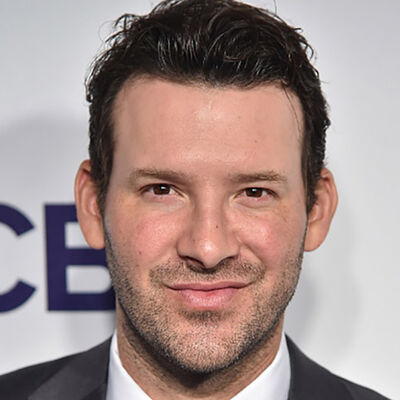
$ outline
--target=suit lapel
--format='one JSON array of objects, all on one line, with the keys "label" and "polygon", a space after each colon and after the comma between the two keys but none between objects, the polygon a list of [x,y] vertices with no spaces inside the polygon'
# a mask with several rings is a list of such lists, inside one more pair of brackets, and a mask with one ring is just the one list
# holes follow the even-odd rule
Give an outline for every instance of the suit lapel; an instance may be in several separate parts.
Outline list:
[{"label": "suit lapel", "polygon": [[291,381],[288,400],[318,400],[322,399],[327,400],[346,400],[351,398],[348,391],[339,378],[314,362],[302,353],[288,336],[287,341],[290,356],[291,372]]},{"label": "suit lapel", "polygon": [[105,400],[106,396],[107,387],[107,383],[105,382],[99,386],[93,391],[86,396],[83,400]]},{"label": "suit lapel", "polygon": [[72,400],[104,400],[105,398],[108,369],[110,339],[100,345],[88,351],[75,356],[62,368],[53,375],[33,392],[28,400]]}]

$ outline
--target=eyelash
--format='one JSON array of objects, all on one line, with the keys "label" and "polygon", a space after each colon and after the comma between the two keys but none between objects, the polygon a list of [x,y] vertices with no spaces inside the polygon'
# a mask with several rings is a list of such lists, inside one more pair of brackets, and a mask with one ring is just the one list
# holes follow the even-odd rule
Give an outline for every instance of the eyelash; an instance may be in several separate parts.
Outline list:
[{"label": "eyelash", "polygon": [[[172,185],[166,184],[161,184],[155,184],[149,185],[144,188],[143,192],[151,192],[153,195],[158,196],[165,196],[170,194],[171,190],[175,192],[175,190]],[[251,187],[244,189],[240,192],[246,194],[246,197],[250,198],[254,198],[258,199],[264,197],[263,195],[265,194],[269,196],[274,196],[275,194],[274,192],[268,189],[259,187]],[[249,195],[252,191],[254,195],[257,191],[262,193],[259,195],[253,196]],[[167,193],[158,193],[154,192],[158,189],[162,190],[160,192],[167,191]]]},{"label": "eyelash", "polygon": [[[172,189],[173,190],[174,190],[172,186],[173,185],[164,184],[160,183],[162,184],[154,184],[146,186],[143,190],[144,194],[146,192],[152,192],[153,195],[158,196],[162,196],[169,195]],[[162,192],[164,189],[164,188],[168,190],[168,193],[155,193],[155,189],[161,189]]]},{"label": "eyelash", "polygon": [[[255,187],[251,187],[243,190],[244,193],[246,193],[247,197],[252,198],[262,198],[264,193],[263,192],[265,192],[265,194],[269,196],[273,196],[274,194],[275,193],[270,190],[265,188]],[[261,192],[261,194],[259,197],[258,195],[254,196],[250,196],[247,194],[251,193],[252,190],[254,194],[256,192]]]}]

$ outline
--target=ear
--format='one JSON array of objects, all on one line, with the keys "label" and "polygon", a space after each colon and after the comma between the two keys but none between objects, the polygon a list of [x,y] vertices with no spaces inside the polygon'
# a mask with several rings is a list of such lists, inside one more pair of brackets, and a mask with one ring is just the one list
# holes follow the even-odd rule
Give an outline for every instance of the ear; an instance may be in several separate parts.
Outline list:
[{"label": "ear", "polygon": [[316,201],[308,216],[307,230],[306,234],[304,247],[305,251],[311,251],[319,247],[324,240],[329,230],[330,225],[336,209],[338,198],[336,187],[332,173],[328,169],[324,168],[321,171],[320,178],[315,189]]},{"label": "ear", "polygon": [[77,173],[75,181],[75,198],[78,220],[85,239],[90,246],[96,249],[100,249],[104,247],[104,234],[102,218],[98,205],[97,198],[97,188],[91,177],[91,166],[89,160],[85,160],[81,164]]}]

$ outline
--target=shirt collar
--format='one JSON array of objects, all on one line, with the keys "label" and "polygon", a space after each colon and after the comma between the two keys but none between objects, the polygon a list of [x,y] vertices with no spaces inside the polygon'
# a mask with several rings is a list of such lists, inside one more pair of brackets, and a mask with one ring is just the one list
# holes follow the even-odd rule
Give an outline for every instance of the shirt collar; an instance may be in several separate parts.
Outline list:
[{"label": "shirt collar", "polygon": [[137,400],[152,400],[139,386],[131,377],[124,368],[120,359],[117,344],[117,335],[115,331],[112,337],[110,349],[109,367],[107,391],[106,396],[106,400],[134,399]]},{"label": "shirt collar", "polygon": [[[255,399],[276,400],[287,400],[288,396],[291,375],[289,354],[285,338],[282,336],[278,351],[272,363],[254,380],[245,388],[232,398],[232,400],[251,400]],[[152,400],[129,375],[122,365],[118,351],[116,331],[114,332],[111,343],[109,364],[108,381],[106,400],[132,399],[139,400]]]},{"label": "shirt collar", "polygon": [[286,339],[282,333],[279,349],[273,361],[260,375],[241,391],[231,399],[234,400],[251,400],[255,399],[276,400],[287,400],[289,391],[291,375],[290,362],[289,354]]}]

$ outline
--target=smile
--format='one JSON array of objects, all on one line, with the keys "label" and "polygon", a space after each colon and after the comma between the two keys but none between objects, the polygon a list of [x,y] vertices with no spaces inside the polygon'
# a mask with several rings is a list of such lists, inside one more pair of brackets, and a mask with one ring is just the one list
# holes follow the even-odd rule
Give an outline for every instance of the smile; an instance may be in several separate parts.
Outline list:
[{"label": "smile", "polygon": [[204,283],[182,284],[174,285],[170,287],[177,295],[179,300],[187,306],[191,308],[212,310],[210,309],[217,309],[228,306],[238,292],[247,285],[243,283],[235,282],[221,282],[219,283]]}]

